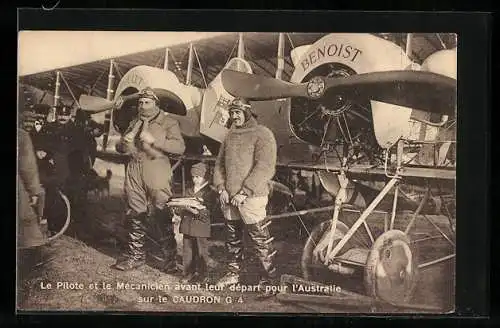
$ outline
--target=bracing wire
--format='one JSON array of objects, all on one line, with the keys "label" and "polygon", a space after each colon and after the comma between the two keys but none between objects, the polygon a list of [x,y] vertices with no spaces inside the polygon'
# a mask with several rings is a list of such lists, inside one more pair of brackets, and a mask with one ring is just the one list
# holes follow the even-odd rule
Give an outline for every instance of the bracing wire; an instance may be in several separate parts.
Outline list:
[{"label": "bracing wire", "polygon": [[203,69],[200,62],[199,57],[197,52],[196,47],[193,46],[193,48],[198,64],[201,74],[203,80],[206,88],[208,86],[204,73]]}]

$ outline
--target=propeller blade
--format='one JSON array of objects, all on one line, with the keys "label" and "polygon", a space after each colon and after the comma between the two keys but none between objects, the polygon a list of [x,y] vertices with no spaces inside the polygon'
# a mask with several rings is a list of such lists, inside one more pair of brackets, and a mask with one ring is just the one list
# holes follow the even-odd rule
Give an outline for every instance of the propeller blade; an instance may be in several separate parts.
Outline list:
[{"label": "propeller blade", "polygon": [[245,73],[227,69],[224,69],[221,74],[221,79],[224,89],[230,94],[236,97],[245,98],[251,100],[267,100],[291,97],[307,97],[306,84],[296,84],[287,82],[270,77]]},{"label": "propeller blade", "polygon": [[[179,96],[173,92],[165,89],[159,88],[153,88],[154,92],[160,101],[159,106],[163,111],[182,116],[185,116],[187,112],[185,104]],[[131,94],[118,97],[115,104],[116,109],[119,109],[125,102],[132,101],[137,101],[139,98],[139,92]]]},{"label": "propeller blade", "polygon": [[408,71],[396,71],[376,72],[354,75],[344,78],[325,78],[325,92],[322,97],[327,99],[341,95],[353,99],[373,100],[430,112],[451,115],[455,114],[457,85],[455,79],[431,72],[417,71]]},{"label": "propeller blade", "polygon": [[456,102],[456,80],[436,73],[419,71],[394,71],[376,72],[353,75],[348,77],[336,78],[315,77],[305,83],[295,84],[273,78],[239,72],[231,70],[223,70],[221,77],[224,88],[234,96],[256,101],[293,97],[305,97],[311,99],[321,99],[337,102],[339,95],[354,100],[375,100],[388,103],[431,112],[453,115],[455,110]]},{"label": "propeller blade", "polygon": [[109,110],[113,107],[113,101],[108,100],[104,98],[86,95],[84,95],[84,94],[80,96],[79,103],[82,110],[93,113],[97,113]]},{"label": "propeller blade", "polygon": [[160,101],[159,107],[163,110],[170,113],[182,116],[186,116],[187,112],[186,106],[180,97],[173,92],[165,89],[158,88],[154,88],[153,90],[159,99]]}]

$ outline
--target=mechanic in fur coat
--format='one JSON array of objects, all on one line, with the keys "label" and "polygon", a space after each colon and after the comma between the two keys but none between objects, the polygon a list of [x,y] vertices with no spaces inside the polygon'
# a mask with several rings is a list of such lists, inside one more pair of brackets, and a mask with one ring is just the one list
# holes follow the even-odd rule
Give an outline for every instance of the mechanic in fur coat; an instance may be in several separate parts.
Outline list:
[{"label": "mechanic in fur coat", "polygon": [[259,285],[268,284],[276,278],[276,270],[273,259],[275,252],[271,245],[272,239],[266,223],[266,208],[270,191],[270,182],[275,173],[277,154],[277,146],[275,138],[271,130],[264,126],[259,124],[251,110],[251,106],[246,99],[235,99],[229,106],[230,117],[232,121],[231,128],[220,148],[214,171],[214,184],[218,190],[223,213],[226,220],[226,246],[231,259],[228,268],[228,272],[218,282],[218,286],[227,286],[239,283],[243,249],[243,229],[246,228],[263,269]]}]

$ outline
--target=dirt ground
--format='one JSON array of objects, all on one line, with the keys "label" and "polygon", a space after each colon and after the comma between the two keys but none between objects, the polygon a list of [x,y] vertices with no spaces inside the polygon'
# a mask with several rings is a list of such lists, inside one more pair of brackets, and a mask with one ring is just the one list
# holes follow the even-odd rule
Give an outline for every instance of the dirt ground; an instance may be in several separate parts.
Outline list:
[{"label": "dirt ground", "polygon": [[[110,168],[113,172],[110,196],[90,198],[84,222],[73,222],[65,235],[42,249],[45,262],[41,265],[33,267],[29,259],[22,260],[17,273],[21,276],[18,282],[17,304],[20,311],[69,311],[73,312],[88,311],[203,312],[250,312],[301,313],[322,312],[326,313],[369,312],[367,308],[353,307],[347,308],[304,305],[280,302],[276,297],[261,299],[259,293],[247,292],[207,290],[204,285],[200,290],[180,290],[179,275],[168,275],[155,268],[155,264],[151,262],[137,270],[125,273],[111,268],[120,252],[125,238],[122,222],[124,216],[123,179],[123,167],[97,160],[95,167],[100,175],[104,177],[106,169]],[[280,273],[301,276],[300,259],[307,234],[316,224],[328,218],[328,213],[324,215],[303,215],[304,226],[295,217],[276,220],[270,227],[275,238],[274,245],[277,250],[276,260]],[[421,270],[417,289],[412,303],[424,304],[441,308],[443,312],[453,311],[455,264],[453,259]],[[210,270],[210,281],[214,282],[224,274],[224,265],[227,260],[224,246],[222,226],[215,226],[210,241],[210,255],[218,264]],[[448,254],[451,248],[444,241],[432,240],[421,243],[419,253],[419,261]],[[254,274],[257,263],[255,258],[246,252],[244,280],[247,285],[257,284],[258,276]],[[338,281],[342,288],[356,291],[363,290],[363,282],[359,280]],[[169,290],[125,289],[127,284],[161,285]],[[416,230],[424,233],[430,231],[428,223],[419,220]],[[176,233],[178,245],[182,244],[182,235]]]}]

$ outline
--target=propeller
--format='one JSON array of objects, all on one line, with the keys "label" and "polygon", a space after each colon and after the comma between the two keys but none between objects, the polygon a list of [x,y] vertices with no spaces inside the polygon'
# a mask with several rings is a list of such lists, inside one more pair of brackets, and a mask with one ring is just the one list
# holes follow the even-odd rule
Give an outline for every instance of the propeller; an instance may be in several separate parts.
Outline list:
[{"label": "propeller", "polygon": [[87,95],[83,94],[84,95],[81,95],[79,100],[80,108],[85,111],[93,113],[97,113],[105,111],[110,109],[114,106],[114,102],[106,99],[104,98]]},{"label": "propeller", "polygon": [[305,83],[296,84],[269,77],[249,74],[231,70],[224,70],[221,76],[223,85],[227,92],[236,97],[240,97],[255,101],[276,99],[292,97],[303,97],[311,99],[323,99],[337,102],[346,97],[353,99],[372,100],[443,114],[454,114],[456,101],[456,80],[443,75],[430,72],[414,71],[390,71],[366,73],[337,78],[332,78],[317,76]]}]

